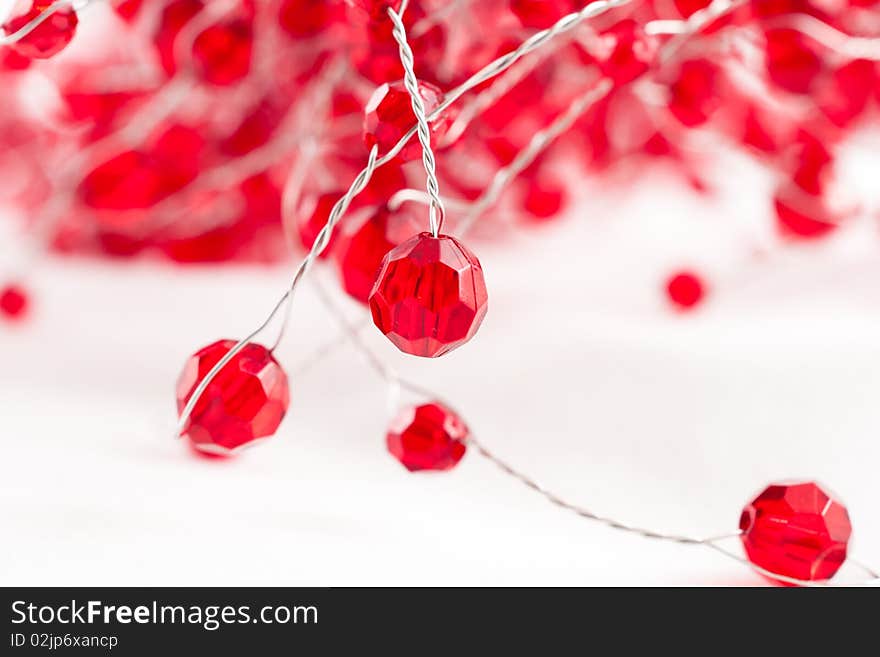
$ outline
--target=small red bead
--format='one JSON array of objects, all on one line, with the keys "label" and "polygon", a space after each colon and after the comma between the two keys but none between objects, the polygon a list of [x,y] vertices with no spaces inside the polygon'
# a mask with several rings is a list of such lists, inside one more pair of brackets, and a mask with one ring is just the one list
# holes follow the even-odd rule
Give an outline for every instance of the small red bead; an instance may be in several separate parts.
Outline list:
[{"label": "small red bead", "polygon": [[747,556],[752,563],[769,572],[798,580],[809,581],[830,579],[846,560],[847,546],[851,533],[851,525],[846,508],[813,482],[770,485],[741,512],[740,525],[742,540]]},{"label": "small red bead", "polygon": [[457,414],[438,402],[433,402],[416,407],[407,408],[392,422],[387,433],[386,442],[389,452],[411,472],[426,470],[443,471],[453,468],[463,457],[469,432],[467,427]]},{"label": "small red bead", "polygon": [[[34,59],[50,58],[66,47],[74,37],[78,21],[76,13],[71,7],[62,7],[56,11],[31,32],[9,46],[22,56]],[[2,27],[3,31],[8,35],[18,31],[40,15],[54,3],[48,0],[37,0],[32,3],[30,10],[7,21]]]},{"label": "small red bead", "polygon": [[809,92],[812,85],[823,69],[823,63],[812,44],[801,32],[791,29],[774,29],[766,31],[766,59],[765,64],[768,76],[776,84],[789,92],[804,94]]},{"label": "small red bead", "polygon": [[409,236],[415,232],[417,224],[410,214],[405,212],[392,213],[386,206],[375,210],[358,228],[345,238],[336,252],[339,271],[343,287],[348,294],[359,301],[366,303],[374,286],[385,255]]},{"label": "small red bead", "polygon": [[[380,85],[369,100],[365,109],[364,132],[364,142],[369,150],[376,144],[379,148],[379,156],[388,153],[397,143],[416,123],[409,94],[402,80],[394,83]],[[419,82],[419,89],[424,105],[426,114],[432,113],[443,101],[443,92],[431,83]],[[421,157],[421,146],[415,134],[397,156],[400,161],[409,161]],[[435,146],[435,140],[442,139],[449,127],[449,115],[439,118],[431,124],[432,146]]]},{"label": "small red bead", "polygon": [[282,0],[279,10],[279,21],[283,30],[293,37],[302,37],[315,35],[344,19],[344,8],[339,0]]},{"label": "small red bead", "polygon": [[686,310],[693,308],[701,302],[705,293],[703,282],[696,274],[689,272],[681,272],[672,276],[668,281],[666,287],[668,297],[672,303],[676,305],[679,309]]},{"label": "small red bead", "polygon": [[716,88],[719,71],[717,65],[706,59],[697,59],[683,62],[680,67],[677,78],[669,87],[670,96],[669,105],[670,112],[684,125],[690,127],[705,123],[721,102]]},{"label": "small red bead", "polygon": [[193,55],[197,70],[204,80],[214,85],[225,86],[234,84],[246,77],[250,69],[253,47],[253,29],[250,21],[243,18],[237,18],[227,22],[211,26],[200,33],[193,43]]},{"label": "small red bead", "polygon": [[656,56],[659,46],[657,38],[646,34],[640,25],[634,20],[628,19],[619,22],[599,36],[595,53],[600,70],[617,85],[629,83],[648,71]]},{"label": "small red bead", "polygon": [[[296,226],[297,233],[304,248],[308,251],[312,249],[319,234],[326,224],[334,206],[345,195],[345,189],[314,196],[307,196],[301,202],[297,213]],[[319,257],[326,258],[333,252],[338,232],[334,230],[325,248]]]},{"label": "small red bead", "polygon": [[402,0],[346,0],[347,4],[362,11],[372,20],[381,20],[384,18],[388,18],[387,13],[388,8],[392,8],[395,12],[399,12],[402,4]]},{"label": "small red bead", "polygon": [[574,0],[510,0],[510,9],[525,27],[545,29],[550,27],[563,17],[580,9],[581,5]]},{"label": "small red bead", "polygon": [[3,316],[11,320],[15,320],[23,318],[27,311],[29,304],[28,296],[25,290],[17,284],[10,284],[0,289],[0,312],[2,312]]},{"label": "small red bead", "polygon": [[[211,381],[196,404],[183,432],[192,442],[195,447],[206,452],[227,454],[256,440],[269,437],[275,433],[289,406],[289,389],[286,374],[270,352],[263,346],[252,343],[245,346]],[[186,364],[177,383],[177,398],[178,414],[182,412],[199,383],[236,343],[232,340],[220,340],[196,352]]]},{"label": "small red bead", "polygon": [[369,300],[374,323],[402,352],[423,357],[438,357],[464,344],[475,335],[488,310],[488,297],[481,266],[476,256],[454,238],[444,235],[436,237],[427,232],[411,238],[386,255]]}]

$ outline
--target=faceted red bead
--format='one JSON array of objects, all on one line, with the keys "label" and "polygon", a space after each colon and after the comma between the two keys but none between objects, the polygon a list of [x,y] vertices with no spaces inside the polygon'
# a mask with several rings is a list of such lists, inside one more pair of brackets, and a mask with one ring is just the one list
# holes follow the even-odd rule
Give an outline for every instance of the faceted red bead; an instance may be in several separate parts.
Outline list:
[{"label": "faceted red bead", "polygon": [[198,35],[193,44],[193,57],[200,76],[207,82],[220,86],[227,86],[238,82],[247,76],[250,69],[253,47],[253,31],[251,22],[243,18],[237,18],[207,28]]},{"label": "faceted red bead", "polygon": [[600,69],[604,75],[619,85],[628,83],[645,73],[650,68],[657,54],[659,43],[655,37],[646,34],[642,28],[635,20],[627,19],[620,22],[601,34],[598,38],[596,55]]},{"label": "faceted red bead", "polygon": [[803,581],[827,580],[835,574],[846,559],[848,542],[851,534],[851,525],[846,508],[813,482],[771,485],[744,508],[740,520],[743,546],[750,561],[757,566],[772,573]]},{"label": "faceted red bead", "polygon": [[580,9],[582,5],[574,0],[510,0],[510,9],[519,19],[523,26],[541,29],[545,29],[551,26],[564,16]]},{"label": "faceted red bead", "polygon": [[680,309],[685,310],[693,308],[702,301],[705,292],[703,282],[696,274],[689,272],[679,272],[671,277],[667,282],[666,286],[667,294],[671,302]]},{"label": "faceted red bead", "polygon": [[[303,246],[307,251],[311,250],[320,232],[324,227],[334,206],[345,193],[344,189],[315,196],[308,196],[301,202],[297,213],[296,226],[297,233]],[[326,258],[332,253],[339,232],[334,230],[326,247],[319,257]]]},{"label": "faceted red bead", "polygon": [[374,323],[401,351],[416,356],[437,357],[457,348],[472,338],[482,322],[488,309],[488,297],[481,266],[476,256],[454,238],[444,235],[436,237],[427,232],[411,238],[386,255],[369,300]]},{"label": "faceted red bead", "polygon": [[[52,57],[66,47],[74,37],[78,21],[76,13],[71,7],[62,7],[56,11],[31,32],[9,46],[22,56],[34,59],[40,59]],[[1,27],[6,34],[12,34],[25,26],[40,15],[54,3],[50,0],[35,0],[28,11],[9,20]]]},{"label": "faceted red bead", "polygon": [[344,239],[336,252],[339,271],[343,287],[347,293],[357,300],[366,303],[375,284],[383,259],[387,253],[417,231],[417,224],[412,215],[404,211],[393,213],[384,206],[377,209],[354,231]]},{"label": "faceted red bead", "polygon": [[438,402],[433,402],[416,407],[407,408],[392,422],[387,433],[386,442],[389,452],[411,472],[426,470],[442,471],[451,469],[460,461],[466,450],[466,441],[469,434],[468,428],[456,413]]},{"label": "faceted red bead", "polygon": [[9,284],[0,289],[0,312],[7,318],[12,320],[22,318],[27,312],[29,301],[27,293],[22,287],[17,284]]},{"label": "faceted red bead", "polygon": [[[389,84],[384,84],[378,87],[365,107],[364,132],[364,142],[369,149],[378,144],[380,157],[390,151],[396,144],[416,123],[409,94],[402,81]],[[419,82],[419,90],[424,104],[426,115],[432,112],[443,102],[443,92],[431,83]],[[415,134],[397,156],[400,161],[408,161],[416,159],[421,156],[421,146]],[[431,123],[432,147],[435,141],[442,139],[449,127],[449,114]]]},{"label": "faceted red bead", "polygon": [[[262,438],[267,438],[275,433],[289,406],[289,389],[286,374],[270,352],[263,346],[251,343],[229,361],[209,384],[195,405],[183,432],[199,450],[208,452],[226,454]],[[181,414],[198,384],[235,344],[234,340],[220,340],[196,352],[187,362],[177,384],[177,412]]]}]

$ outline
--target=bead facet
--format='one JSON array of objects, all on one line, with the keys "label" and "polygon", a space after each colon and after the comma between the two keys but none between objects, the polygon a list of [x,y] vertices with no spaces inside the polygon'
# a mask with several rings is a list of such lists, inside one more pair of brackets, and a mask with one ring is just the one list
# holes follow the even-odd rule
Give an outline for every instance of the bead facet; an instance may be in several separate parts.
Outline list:
[{"label": "bead facet", "polygon": [[741,537],[748,559],[757,566],[772,573],[803,581],[826,580],[834,575],[846,559],[848,542],[851,534],[851,525],[846,508],[813,482],[770,485],[742,511],[740,521]]},{"label": "bead facet", "polygon": [[386,255],[369,300],[374,323],[402,352],[423,357],[438,357],[462,345],[473,337],[483,320],[488,308],[488,297],[481,266],[476,256],[454,238],[444,235],[435,237],[429,233],[422,233],[409,239]]},{"label": "bead facet", "polygon": [[[287,377],[280,365],[265,347],[251,342],[229,361],[211,381],[195,405],[182,433],[201,451],[218,454],[228,454],[259,439],[266,438],[275,433],[289,406],[289,390]],[[178,413],[182,413],[187,403],[198,385],[210,371],[237,343],[232,340],[220,340],[196,352],[187,362],[179,378],[177,386],[177,399]]]},{"label": "bead facet", "polygon": [[431,402],[420,406],[407,408],[391,423],[386,438],[387,450],[411,472],[426,470],[442,471],[451,469],[460,461],[466,450],[465,442],[469,432],[467,427],[456,413],[438,402]]}]

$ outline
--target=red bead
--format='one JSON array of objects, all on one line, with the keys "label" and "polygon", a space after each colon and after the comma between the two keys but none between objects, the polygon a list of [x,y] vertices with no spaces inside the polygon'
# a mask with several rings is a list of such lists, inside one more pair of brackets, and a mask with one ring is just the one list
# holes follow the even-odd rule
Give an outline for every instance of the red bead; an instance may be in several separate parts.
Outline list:
[{"label": "red bead", "polygon": [[409,239],[386,255],[369,300],[374,324],[402,351],[415,356],[438,357],[464,344],[474,336],[484,318],[488,308],[488,297],[481,266],[476,256],[454,238],[444,235],[435,238],[429,233],[423,233]]},{"label": "red bead", "polygon": [[279,21],[283,30],[293,37],[302,37],[315,35],[328,28],[333,24],[344,19],[343,6],[339,0],[283,0],[279,9]]},{"label": "red bead", "polygon": [[127,22],[132,22],[136,17],[142,8],[144,0],[118,0],[113,7],[116,13]]},{"label": "red bead", "polygon": [[673,0],[673,4],[682,17],[687,18],[711,4],[711,0]]},{"label": "red bead", "polygon": [[808,93],[813,83],[824,67],[811,42],[801,32],[791,29],[774,29],[766,31],[766,59],[765,64],[768,75],[774,83],[786,90],[795,93]]},{"label": "red bead", "polygon": [[669,105],[669,110],[683,125],[691,127],[705,123],[721,102],[716,89],[716,81],[719,71],[718,66],[707,59],[687,60],[681,64],[677,78],[669,87],[670,96]]},{"label": "red bead", "polygon": [[769,486],[743,510],[740,520],[743,544],[749,560],[758,567],[775,574],[803,581],[828,580],[835,574],[846,559],[848,542],[851,534],[851,525],[846,508],[812,482]]},{"label": "red bead", "polygon": [[[296,227],[297,233],[303,246],[307,251],[311,250],[320,232],[326,224],[334,206],[345,195],[345,190],[339,190],[315,196],[308,196],[303,199],[297,212]],[[319,257],[327,258],[333,251],[338,232],[334,230],[325,248]]]},{"label": "red bead", "polygon": [[680,272],[671,277],[668,281],[666,287],[669,300],[679,308],[683,310],[691,309],[701,302],[705,293],[703,284],[701,280],[697,275],[690,272]]},{"label": "red bead", "polygon": [[375,210],[356,230],[346,237],[337,252],[337,260],[343,287],[347,293],[357,300],[366,303],[374,286],[385,255],[417,230],[417,224],[410,214],[405,212],[392,213],[386,206]]},{"label": "red bead", "polygon": [[[205,452],[226,454],[260,439],[269,437],[275,433],[289,406],[289,389],[286,374],[270,352],[263,346],[251,343],[245,346],[211,381],[195,405],[183,432],[192,442],[195,447]],[[198,384],[236,343],[232,340],[220,340],[198,351],[187,362],[177,384],[177,398],[178,414],[182,412]]]},{"label": "red bead", "polygon": [[173,75],[177,69],[175,46],[176,38],[186,24],[204,8],[204,0],[174,0],[163,9],[154,38],[162,66],[168,75]]},{"label": "red bead", "polygon": [[825,237],[837,228],[840,219],[828,205],[824,196],[820,194],[812,194],[805,192],[799,185],[788,183],[782,185],[777,191],[773,200],[779,232],[786,237],[797,239],[819,239]]},{"label": "red bead", "polygon": [[581,8],[580,4],[572,0],[510,0],[510,9],[519,19],[523,26],[541,29],[545,29],[550,27],[563,17]]},{"label": "red bead", "polygon": [[387,433],[386,442],[389,452],[411,472],[426,470],[442,471],[451,469],[460,461],[466,450],[466,443],[469,432],[467,427],[455,413],[438,402],[433,402],[416,407],[407,408],[392,422]]},{"label": "red bead", "polygon": [[659,42],[655,37],[647,35],[636,21],[627,18],[601,34],[598,38],[596,55],[600,69],[604,75],[619,85],[628,83],[645,73],[651,67],[658,50]]},{"label": "red bead", "polygon": [[193,43],[193,55],[197,70],[204,80],[217,86],[227,86],[238,82],[247,76],[250,69],[253,46],[253,29],[250,21],[243,18],[237,18],[230,21],[209,27],[200,33]]},{"label": "red bead", "polygon": [[524,179],[525,187],[525,197],[522,205],[532,218],[539,220],[551,219],[561,211],[565,203],[567,192],[566,188],[561,184],[538,177],[531,179]]},{"label": "red bead", "polygon": [[25,290],[17,284],[10,284],[0,289],[0,312],[7,318],[12,320],[21,318],[26,314],[29,303],[28,296]]},{"label": "red bead", "polygon": [[384,18],[388,18],[387,13],[388,8],[392,8],[395,12],[399,12],[402,4],[402,0],[346,0],[347,4],[361,11],[365,14],[372,20],[381,20]]},{"label": "red bead", "polygon": [[[71,7],[62,7],[56,11],[31,32],[9,46],[22,56],[34,59],[42,59],[52,57],[66,47],[74,37],[78,21],[76,13]],[[12,34],[25,26],[40,15],[54,3],[49,0],[37,0],[32,3],[29,11],[13,18],[3,25],[2,29],[7,34]]]},{"label": "red bead", "polygon": [[[403,82],[399,81],[391,84],[384,84],[377,88],[365,107],[364,134],[364,142],[369,149],[378,144],[380,157],[390,151],[396,144],[416,123],[409,94],[406,89]],[[443,101],[443,92],[431,83],[419,82],[419,89],[424,105],[426,114],[432,113]],[[421,146],[415,134],[397,156],[400,161],[409,161],[421,157]],[[432,146],[444,136],[449,126],[449,116],[439,118],[431,124]]]}]

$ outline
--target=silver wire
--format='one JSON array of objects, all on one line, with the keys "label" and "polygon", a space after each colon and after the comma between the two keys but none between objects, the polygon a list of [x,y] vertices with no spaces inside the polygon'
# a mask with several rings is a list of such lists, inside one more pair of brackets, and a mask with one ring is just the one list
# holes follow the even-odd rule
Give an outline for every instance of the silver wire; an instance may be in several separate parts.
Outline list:
[{"label": "silver wire", "polygon": [[481,215],[499,200],[505,188],[520,174],[533,163],[535,159],[561,135],[566,132],[579,117],[595,103],[607,95],[613,87],[613,83],[607,78],[603,78],[594,86],[573,101],[566,110],[548,126],[535,134],[525,148],[521,150],[509,165],[497,171],[486,190],[471,206],[458,228],[459,233],[467,232]]},{"label": "silver wire", "polygon": [[412,109],[416,119],[417,134],[422,150],[422,160],[426,175],[426,188],[431,201],[429,208],[429,220],[431,233],[437,238],[442,227],[445,211],[439,192],[439,184],[436,173],[436,163],[431,144],[430,128],[418,84],[418,80],[414,71],[414,55],[407,41],[406,31],[401,16],[405,7],[403,6],[399,15],[390,7],[386,10],[393,24],[392,34],[398,45],[400,59],[404,72],[404,84],[410,96]]}]

